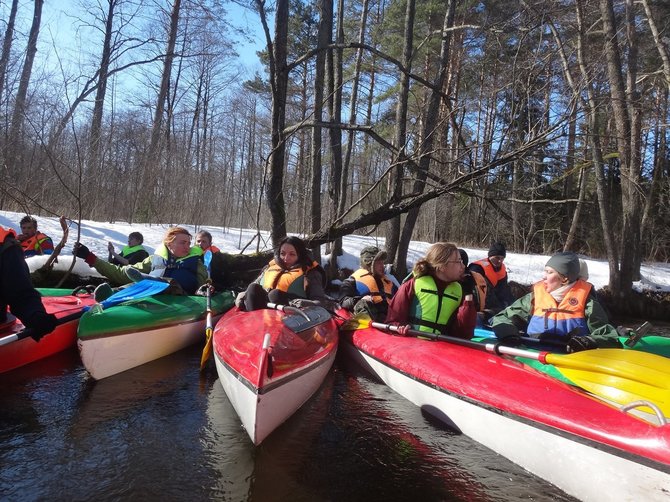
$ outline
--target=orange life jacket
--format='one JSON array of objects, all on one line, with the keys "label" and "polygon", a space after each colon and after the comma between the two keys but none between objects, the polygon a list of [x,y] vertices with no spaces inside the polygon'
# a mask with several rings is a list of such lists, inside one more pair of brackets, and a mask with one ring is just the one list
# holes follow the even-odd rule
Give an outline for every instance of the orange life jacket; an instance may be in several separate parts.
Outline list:
[{"label": "orange life jacket", "polygon": [[541,281],[533,285],[533,308],[527,329],[527,334],[536,337],[543,335],[551,335],[559,337],[579,335],[588,335],[589,332],[585,316],[586,304],[592,287],[590,283],[578,279],[559,304],[547,291]]},{"label": "orange life jacket", "polygon": [[380,291],[376,280],[372,273],[365,269],[361,268],[354,272],[351,277],[355,279],[357,292],[360,296],[362,296],[370,294],[374,303],[388,302],[395,292],[395,286],[391,280],[387,277],[385,275],[380,278],[383,286],[383,292]]},{"label": "orange life jacket", "polygon": [[263,273],[260,282],[264,289],[268,291],[275,289],[285,292],[292,293],[303,298],[306,298],[306,293],[305,274],[319,265],[314,261],[310,266],[303,270],[302,266],[289,269],[285,269],[278,265],[273,258]]},{"label": "orange life jacket", "polygon": [[504,279],[507,275],[506,267],[503,263],[498,271],[494,270],[494,268],[490,261],[486,257],[486,259],[479,260],[472,263],[481,266],[487,279],[495,288],[500,280]]}]

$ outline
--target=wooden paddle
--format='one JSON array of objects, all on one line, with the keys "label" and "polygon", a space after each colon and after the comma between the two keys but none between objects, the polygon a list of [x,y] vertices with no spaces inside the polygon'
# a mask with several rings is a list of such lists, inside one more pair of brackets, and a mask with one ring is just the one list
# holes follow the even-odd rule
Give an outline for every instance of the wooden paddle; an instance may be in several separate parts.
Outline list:
[{"label": "wooden paddle", "polygon": [[[489,343],[481,343],[450,336],[409,329],[408,335],[446,342],[496,354],[533,359],[543,364],[553,365],[575,385],[597,396],[616,403],[627,405],[635,401],[646,401],[652,403],[662,410],[665,416],[670,416],[670,361],[666,358],[649,353],[616,349],[602,349],[590,350],[569,354],[555,354],[544,351],[537,352]],[[357,316],[346,321],[342,326],[341,330],[352,330],[370,327],[391,333],[396,333],[400,330],[398,326],[374,322],[367,316]]]},{"label": "wooden paddle", "polygon": [[200,371],[203,370],[212,352],[213,342],[212,338],[213,336],[211,300],[211,287],[210,268],[212,256],[211,250],[207,250],[204,256],[204,262],[208,275],[207,281],[205,285],[206,289],[206,310],[207,314],[206,321],[206,328],[205,332],[206,338],[206,342],[201,356],[200,367]]}]

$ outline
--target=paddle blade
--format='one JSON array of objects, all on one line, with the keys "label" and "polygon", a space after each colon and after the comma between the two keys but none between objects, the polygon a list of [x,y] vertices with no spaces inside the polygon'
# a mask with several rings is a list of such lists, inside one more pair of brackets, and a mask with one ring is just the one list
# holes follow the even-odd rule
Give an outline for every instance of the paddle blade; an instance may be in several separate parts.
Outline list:
[{"label": "paddle blade", "polygon": [[213,331],[211,327],[212,326],[208,326],[206,330],[206,342],[201,356],[200,367],[201,372],[206,365],[210,357],[212,351],[213,345]]},{"label": "paddle blade", "polygon": [[102,302],[100,303],[104,309],[114,306],[127,301],[143,299],[163,292],[169,286],[168,282],[149,280],[143,280],[120,290]]},{"label": "paddle blade", "polygon": [[658,406],[666,416],[670,416],[670,360],[660,356],[642,352],[617,349],[596,349],[567,355],[547,354],[546,361],[559,369],[562,374],[576,385],[598,396],[622,405],[639,400],[649,401]]},{"label": "paddle blade", "polygon": [[340,326],[340,330],[345,331],[352,331],[360,329],[365,329],[371,326],[372,320],[368,314],[364,313],[356,314],[352,317],[348,319]]}]

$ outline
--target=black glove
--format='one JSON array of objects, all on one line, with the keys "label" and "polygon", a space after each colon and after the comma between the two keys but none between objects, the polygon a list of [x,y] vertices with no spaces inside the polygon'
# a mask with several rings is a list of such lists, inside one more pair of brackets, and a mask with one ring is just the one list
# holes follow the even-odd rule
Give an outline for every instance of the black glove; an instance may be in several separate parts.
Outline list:
[{"label": "black glove", "polygon": [[567,342],[567,349],[568,353],[572,353],[581,351],[585,350],[598,349],[598,344],[594,338],[590,336],[574,336]]},{"label": "black glove", "polygon": [[88,247],[80,243],[76,243],[73,248],[73,254],[79,258],[85,259],[86,263],[92,266],[96,259],[96,255],[90,251]]},{"label": "black glove", "polygon": [[46,335],[52,332],[57,327],[57,318],[52,314],[40,314],[31,319],[30,326],[26,329],[29,331],[31,339],[32,337],[37,343]]}]

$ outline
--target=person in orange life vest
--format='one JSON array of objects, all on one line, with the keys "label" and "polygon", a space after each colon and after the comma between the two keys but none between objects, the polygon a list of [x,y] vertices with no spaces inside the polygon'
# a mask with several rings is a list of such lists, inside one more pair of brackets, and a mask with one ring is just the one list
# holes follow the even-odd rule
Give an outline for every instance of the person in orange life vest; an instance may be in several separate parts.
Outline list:
[{"label": "person in orange life vest", "polygon": [[325,295],[324,288],[326,281],[326,274],[322,267],[312,259],[304,243],[300,238],[291,236],[281,239],[278,246],[275,250],[274,257],[263,269],[257,279],[247,287],[246,291],[239,294],[236,299],[236,305],[241,309],[249,311],[266,308],[268,302],[284,305],[302,306],[309,303],[324,306],[332,304],[332,300]]},{"label": "person in orange life vest", "polygon": [[460,282],[463,278],[465,267],[455,244],[439,242],[430,246],[425,257],[416,263],[409,279],[402,284],[390,302],[386,322],[400,326],[399,335],[406,335],[409,329],[449,335],[469,339],[473,336],[477,317],[472,295],[464,293]]},{"label": "person in orange life vest", "polygon": [[21,247],[17,240],[15,231],[11,229],[6,229],[0,226],[0,325],[8,321],[8,307],[13,315],[19,318],[26,328],[31,331],[30,335],[36,342],[55,329],[57,321],[55,316],[46,312],[41,300],[40,294],[32,285],[29,269],[25,261]]},{"label": "person in orange life vest", "polygon": [[520,330],[525,332],[527,336],[549,341],[560,341],[566,343],[568,352],[574,352],[602,347],[621,348],[616,328],[609,323],[606,313],[596,298],[591,284],[579,278],[580,272],[580,263],[576,254],[569,252],[562,252],[554,255],[547,261],[544,271],[544,279],[533,286],[532,291],[492,318],[491,325],[497,337],[503,339],[518,336]]},{"label": "person in orange life vest", "polygon": [[494,314],[512,304],[514,300],[508,281],[507,271],[504,262],[506,255],[506,249],[504,244],[500,242],[494,242],[490,247],[487,258],[475,261],[470,265],[469,269],[480,274],[485,277],[488,284],[486,302],[486,308]]},{"label": "person in orange life vest", "polygon": [[142,245],[143,243],[143,235],[139,232],[131,232],[128,236],[127,240],[128,244],[122,249],[120,253],[116,253],[113,243],[109,242],[108,245],[108,250],[109,254],[108,261],[109,262],[115,265],[131,265],[140,262],[149,256],[149,254]]},{"label": "person in orange life vest", "polygon": [[398,289],[393,278],[385,273],[384,262],[387,257],[387,253],[375,246],[366,246],[360,252],[360,268],[344,281],[340,288],[340,305],[344,308],[355,313],[367,313],[375,321],[384,322],[388,309],[388,302]]},{"label": "person in orange life vest", "polygon": [[463,288],[464,294],[472,294],[477,313],[477,325],[479,326],[484,324],[492,314],[486,307],[486,301],[488,286],[486,279],[480,273],[472,271],[469,267],[469,257],[467,253],[464,249],[458,249],[465,268],[463,279],[460,281]]},{"label": "person in orange life vest", "polygon": [[27,215],[20,220],[21,234],[16,237],[20,243],[25,257],[30,257],[38,255],[48,255],[52,254],[54,250],[54,246],[50,237],[43,233],[38,231],[36,219],[31,216]]},{"label": "person in orange life vest", "polygon": [[216,253],[220,252],[220,249],[212,244],[212,236],[210,232],[204,230],[200,230],[196,235],[196,245],[200,247],[204,255],[209,249],[212,253]]}]

